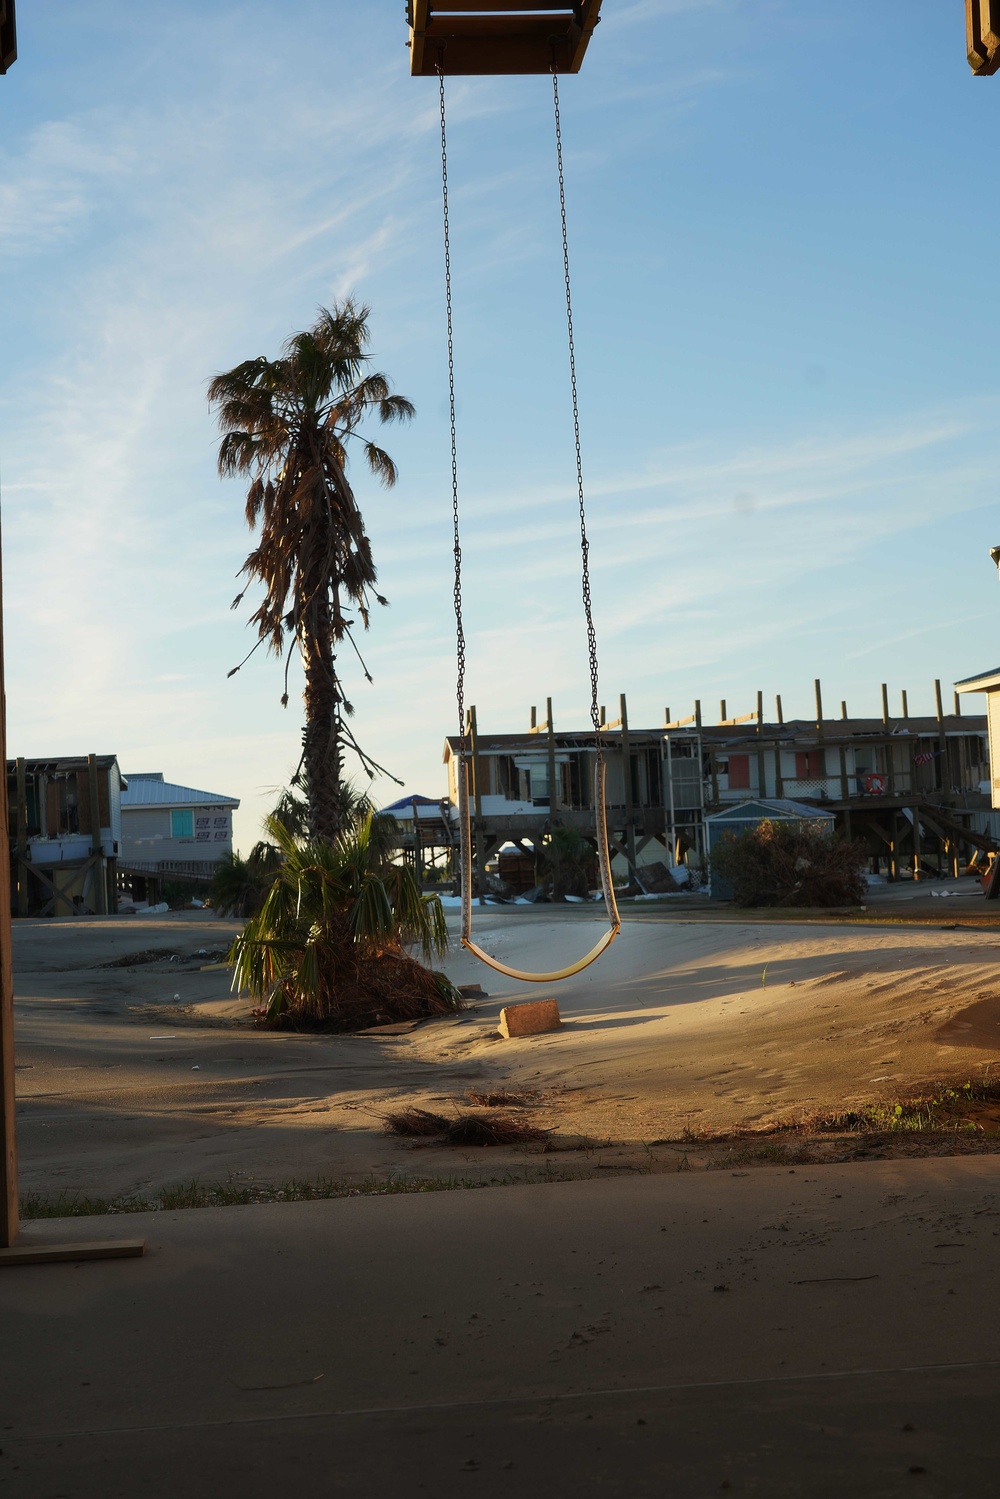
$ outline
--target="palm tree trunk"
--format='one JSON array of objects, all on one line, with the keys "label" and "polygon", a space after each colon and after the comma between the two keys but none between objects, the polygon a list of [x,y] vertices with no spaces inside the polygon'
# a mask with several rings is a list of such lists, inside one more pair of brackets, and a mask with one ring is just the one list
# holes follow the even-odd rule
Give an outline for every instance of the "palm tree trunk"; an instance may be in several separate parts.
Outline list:
[{"label": "palm tree trunk", "polygon": [[302,649],[305,677],[304,702],[305,706],[304,765],[308,797],[310,839],[334,840],[339,833],[343,756],[339,722],[340,692],[335,670],[329,602],[317,599],[309,611],[309,629],[303,633]]}]

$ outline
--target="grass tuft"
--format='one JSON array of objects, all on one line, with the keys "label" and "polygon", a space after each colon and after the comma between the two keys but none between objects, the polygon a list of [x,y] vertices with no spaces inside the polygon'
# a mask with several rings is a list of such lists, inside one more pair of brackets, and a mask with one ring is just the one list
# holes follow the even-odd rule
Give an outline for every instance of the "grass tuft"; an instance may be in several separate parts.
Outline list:
[{"label": "grass tuft", "polygon": [[546,1162],[543,1167],[519,1172],[507,1172],[491,1177],[377,1177],[373,1173],[362,1179],[291,1180],[281,1184],[229,1182],[204,1186],[199,1180],[164,1187],[148,1195],[131,1194],[107,1197],[66,1193],[56,1195],[28,1192],[21,1198],[20,1211],[23,1220],[101,1216],[286,1202],[297,1202],[477,1189],[503,1185],[523,1185],[576,1179],[576,1173],[561,1172]]}]

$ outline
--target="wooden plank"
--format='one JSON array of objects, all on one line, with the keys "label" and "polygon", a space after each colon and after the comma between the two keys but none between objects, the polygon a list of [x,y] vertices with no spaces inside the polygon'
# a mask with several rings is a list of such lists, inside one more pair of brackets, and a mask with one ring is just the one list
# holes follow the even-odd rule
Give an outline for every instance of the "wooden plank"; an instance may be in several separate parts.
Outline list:
[{"label": "wooden plank", "polygon": [[472,42],[485,41],[539,41],[546,45],[564,39],[572,22],[566,17],[547,15],[477,15],[441,13],[434,7],[429,17],[425,31],[427,47],[432,48],[438,42],[459,39]]},{"label": "wooden plank", "polygon": [[138,1257],[144,1254],[146,1246],[145,1239],[119,1239],[113,1240],[46,1244],[23,1240],[8,1247],[0,1247],[0,1267],[46,1263],[68,1262],[115,1258]]},{"label": "wooden plank", "polygon": [[531,12],[545,12],[555,19],[572,19],[574,12],[574,5],[560,4],[558,0],[430,0],[429,8],[425,0],[425,7],[433,17],[455,13],[464,15],[487,14],[512,19]]}]

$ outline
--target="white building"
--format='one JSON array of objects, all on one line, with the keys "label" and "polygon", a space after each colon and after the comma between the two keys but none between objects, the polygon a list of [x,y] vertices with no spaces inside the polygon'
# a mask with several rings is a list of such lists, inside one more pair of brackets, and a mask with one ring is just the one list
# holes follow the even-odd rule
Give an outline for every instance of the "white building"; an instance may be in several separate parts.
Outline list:
[{"label": "white building", "polygon": [[232,852],[232,814],[240,806],[237,798],[166,782],[162,772],[130,774],[121,799],[121,867],[147,874],[207,874],[222,857]]}]

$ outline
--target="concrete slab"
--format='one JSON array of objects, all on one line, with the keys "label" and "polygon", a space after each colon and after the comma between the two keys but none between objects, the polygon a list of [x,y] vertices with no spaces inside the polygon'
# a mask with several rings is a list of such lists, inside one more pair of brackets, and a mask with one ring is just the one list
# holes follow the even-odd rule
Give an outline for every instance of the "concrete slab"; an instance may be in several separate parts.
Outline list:
[{"label": "concrete slab", "polygon": [[[996,1434],[1000,1162],[988,1157],[630,1179],[146,1215],[128,1221],[150,1244],[144,1260],[8,1269],[0,1280],[2,1371],[0,1492],[22,1499],[272,1495],[277,1482],[303,1495],[540,1495],[702,1496],[727,1490],[768,1496],[925,1494],[941,1499],[990,1491],[1000,1446]],[[79,1220],[32,1224],[28,1237],[47,1241],[80,1237]],[[87,1238],[121,1235],[118,1219],[88,1219]]]}]

